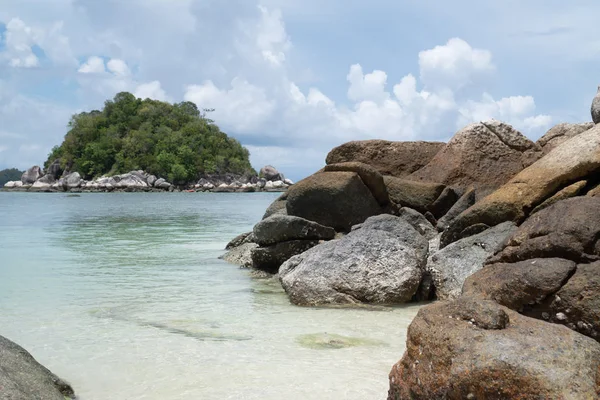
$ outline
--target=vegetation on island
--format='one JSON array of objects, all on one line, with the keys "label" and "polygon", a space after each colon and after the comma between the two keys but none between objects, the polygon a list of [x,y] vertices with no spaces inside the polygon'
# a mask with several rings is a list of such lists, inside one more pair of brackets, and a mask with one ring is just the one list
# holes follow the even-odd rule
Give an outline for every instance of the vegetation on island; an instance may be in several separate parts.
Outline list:
[{"label": "vegetation on island", "polygon": [[12,181],[18,181],[20,180],[23,173],[23,171],[21,171],[15,168],[12,168],[8,169],[0,170],[0,187],[3,187],[7,182]]},{"label": "vegetation on island", "polygon": [[134,170],[143,170],[176,183],[186,183],[194,181],[204,174],[256,174],[249,163],[249,152],[238,141],[222,132],[206,114],[209,110],[200,111],[194,103],[188,101],[174,104],[150,99],[142,100],[127,92],[120,92],[111,100],[106,101],[103,109],[73,115],[68,125],[69,129],[62,144],[53,148],[43,166],[47,169],[57,158],[63,168],[78,172],[86,179],[107,175],[121,174]]}]

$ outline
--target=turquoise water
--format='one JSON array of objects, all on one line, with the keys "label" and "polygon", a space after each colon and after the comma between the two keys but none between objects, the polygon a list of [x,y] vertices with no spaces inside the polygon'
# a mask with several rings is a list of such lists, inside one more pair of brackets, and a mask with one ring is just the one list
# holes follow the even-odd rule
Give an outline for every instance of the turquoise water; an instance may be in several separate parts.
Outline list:
[{"label": "turquoise water", "polygon": [[36,359],[73,385],[82,400],[133,399],[376,399],[386,398],[388,372],[404,351],[407,326],[418,310],[416,306],[380,311],[300,308],[292,306],[276,281],[254,279],[244,270],[217,259],[228,240],[240,233],[251,229],[278,194],[136,193],[92,194],[70,197],[65,194],[0,193],[0,334],[24,346]]}]

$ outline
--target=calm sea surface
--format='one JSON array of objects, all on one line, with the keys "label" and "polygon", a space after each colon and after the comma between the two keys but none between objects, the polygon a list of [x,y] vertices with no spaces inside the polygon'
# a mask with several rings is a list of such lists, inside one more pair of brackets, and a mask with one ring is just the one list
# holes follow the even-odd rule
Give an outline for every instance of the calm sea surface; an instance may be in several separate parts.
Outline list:
[{"label": "calm sea surface", "polygon": [[[0,334],[27,348],[38,361],[72,384],[82,400],[132,399],[385,399],[388,385],[387,373],[404,351],[407,326],[418,310],[416,306],[380,311],[300,308],[291,305],[277,282],[252,279],[247,271],[219,260],[226,242],[238,234],[251,229],[277,194],[126,193],[114,194],[81,194],[80,198],[60,194],[0,193]],[[322,346],[324,335],[340,335],[351,338],[352,347]]]}]

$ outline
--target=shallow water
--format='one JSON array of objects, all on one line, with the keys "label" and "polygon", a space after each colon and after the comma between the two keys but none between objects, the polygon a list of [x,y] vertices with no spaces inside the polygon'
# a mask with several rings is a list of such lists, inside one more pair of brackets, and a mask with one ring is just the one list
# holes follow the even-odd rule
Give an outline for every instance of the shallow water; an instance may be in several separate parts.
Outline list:
[{"label": "shallow water", "polygon": [[386,398],[389,370],[404,352],[407,327],[419,308],[415,305],[382,311],[302,308],[290,305],[278,282],[252,279],[247,271],[217,259],[229,238],[251,229],[277,194],[132,193],[66,195],[0,192],[0,334],[25,347],[36,359],[72,385],[82,400],[128,399],[379,399]]}]

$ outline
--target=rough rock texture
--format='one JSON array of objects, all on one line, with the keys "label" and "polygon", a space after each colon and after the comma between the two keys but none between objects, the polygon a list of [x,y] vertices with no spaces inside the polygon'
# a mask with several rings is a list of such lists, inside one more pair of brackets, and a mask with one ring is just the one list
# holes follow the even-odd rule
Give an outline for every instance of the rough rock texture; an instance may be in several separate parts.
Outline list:
[{"label": "rough rock texture", "polygon": [[558,258],[542,258],[512,263],[497,263],[486,266],[466,279],[463,288],[463,295],[491,300],[517,311],[532,316],[534,312],[533,308],[545,302],[548,297],[556,293],[573,274],[576,268],[575,262]]},{"label": "rough rock texture", "polygon": [[488,190],[498,188],[523,169],[531,164],[541,156],[541,148],[510,126],[498,121],[490,121],[471,124],[459,131],[437,155],[424,167],[411,175],[409,179],[443,183],[447,185],[463,188],[473,186],[479,191]]},{"label": "rough rock texture", "polygon": [[587,192],[586,195],[586,196],[593,197],[600,197],[600,185],[594,187]]},{"label": "rough rock texture", "polygon": [[280,242],[271,246],[254,248],[251,252],[251,256],[254,268],[268,272],[273,274],[278,272],[280,266],[289,259],[294,256],[302,253],[315,246],[319,243],[317,240],[290,240],[292,241]]},{"label": "rough rock texture", "polygon": [[268,181],[279,181],[277,180],[283,181],[285,178],[283,174],[282,174],[275,168],[273,166],[267,165],[260,169],[259,176],[262,177]]},{"label": "rough rock texture", "polygon": [[55,180],[59,179],[61,176],[63,172],[63,170],[60,164],[60,160],[57,159],[49,166],[47,172],[46,170],[46,175],[52,177],[54,181]]},{"label": "rough rock texture", "polygon": [[253,232],[247,232],[241,234],[237,236],[228,243],[225,248],[226,250],[230,250],[231,249],[242,245],[242,244],[254,242]]},{"label": "rough rock texture", "polygon": [[442,217],[450,210],[460,197],[459,193],[455,189],[451,187],[445,187],[441,194],[439,196],[432,204],[427,207],[432,216],[437,219]]},{"label": "rough rock texture", "polygon": [[81,180],[82,180],[80,175],[78,172],[74,172],[67,175],[64,179],[63,184],[66,190],[67,189],[71,189],[79,187],[81,184]]},{"label": "rough rock texture", "polygon": [[564,327],[526,317],[490,301],[479,301],[465,297],[451,302],[438,302],[421,309],[409,327],[407,341],[407,349],[402,359],[391,369],[388,400],[410,399],[414,400],[511,399],[530,400],[553,399],[596,399],[600,394],[600,345],[591,339]]},{"label": "rough rock texture", "polygon": [[421,280],[429,242],[423,237],[407,222],[401,218],[390,215],[380,215],[369,219],[341,239],[324,243],[292,258],[282,265],[279,271],[280,280],[292,303],[299,305],[344,304],[370,303],[375,304],[391,304],[408,302],[414,296]]},{"label": "rough rock texture", "polygon": [[360,162],[371,165],[383,175],[389,175],[399,177],[405,177],[425,166],[445,145],[443,142],[426,142],[422,141],[412,142],[394,142],[382,140],[366,140],[364,141],[354,141],[346,143],[331,150],[327,156],[326,161],[327,164],[332,164],[348,162]]},{"label": "rough rock texture", "polygon": [[552,196],[564,187],[593,175],[600,170],[600,126],[595,127],[572,138],[555,148],[541,159],[519,173],[507,183],[496,191],[471,207],[456,218],[453,223],[444,233],[442,240],[442,246],[446,245],[459,238],[461,232],[470,226],[480,223],[486,224],[491,226],[505,221],[514,221],[518,223],[524,220],[531,210],[548,198]]},{"label": "rough rock texture", "polygon": [[255,225],[253,230],[254,242],[262,246],[267,246],[286,241],[295,240],[330,240],[334,238],[336,232],[333,228],[324,226],[312,221],[307,220],[303,218],[294,216],[274,215],[261,221]]},{"label": "rough rock texture", "polygon": [[70,385],[62,380],[36,361],[30,353],[10,340],[0,336],[0,399],[5,400],[63,400],[74,398],[74,392]]},{"label": "rough rock texture", "polygon": [[263,216],[263,220],[273,215],[278,214],[283,215],[287,215],[287,211],[286,207],[287,201],[287,191],[279,197],[268,207]]},{"label": "rough rock texture", "polygon": [[586,180],[582,180],[577,182],[562,189],[554,195],[545,200],[544,202],[537,206],[531,211],[530,215],[542,210],[559,201],[577,196],[586,188],[588,182]]},{"label": "rough rock texture", "polygon": [[258,244],[250,242],[246,242],[234,247],[230,248],[227,252],[219,257],[221,259],[232,264],[238,265],[245,268],[249,268],[253,266],[252,253],[253,250],[259,247]]},{"label": "rough rock texture", "polygon": [[21,177],[21,182],[24,184],[32,184],[36,181],[43,176],[41,168],[38,166],[33,166],[23,173]]},{"label": "rough rock texture", "polygon": [[354,172],[358,174],[364,183],[370,190],[373,195],[380,205],[384,206],[390,203],[390,201],[386,186],[382,175],[373,167],[367,164],[359,162],[345,162],[335,164],[327,165],[324,169],[325,172],[341,171]]},{"label": "rough rock texture", "polygon": [[399,206],[412,208],[422,213],[428,212],[431,205],[435,203],[445,189],[445,185],[441,184],[425,182],[418,182],[390,176],[384,176],[384,181],[391,201]]},{"label": "rough rock texture", "polygon": [[502,248],[507,238],[517,230],[513,222],[505,222],[475,235],[457,241],[430,256],[427,262],[427,271],[431,274],[438,299],[453,299],[460,296],[464,282],[471,275],[482,268],[487,258]]},{"label": "rough rock texture", "polygon": [[592,102],[591,109],[591,114],[594,124],[596,124],[600,123],[600,86],[598,86],[598,90]]},{"label": "rough rock texture", "polygon": [[398,216],[408,222],[418,232],[428,240],[430,240],[437,236],[438,234],[436,230],[426,217],[417,211],[406,207],[402,207],[398,212]]},{"label": "rough rock texture", "polygon": [[576,136],[585,131],[591,129],[594,125],[593,121],[586,123],[562,123],[553,127],[544,134],[536,143],[541,147],[544,154],[546,154],[556,147],[572,137]]},{"label": "rough rock texture", "polygon": [[471,187],[465,191],[465,192],[448,211],[445,215],[438,220],[437,225],[437,229],[440,231],[447,229],[452,223],[457,216],[470,207],[475,204],[476,198],[476,194],[475,189]]},{"label": "rough rock texture", "polygon": [[355,172],[321,172],[312,175],[298,182],[288,190],[286,207],[288,215],[297,216],[316,222],[322,225],[332,227],[339,231],[349,231],[353,225],[361,223],[369,217],[382,213],[381,208],[371,192]]},{"label": "rough rock texture", "polygon": [[535,214],[523,223],[507,242],[506,247],[492,258],[489,262],[514,262],[537,258],[564,258],[580,263],[592,262],[600,259],[600,202],[600,198],[582,196],[561,201]]}]

